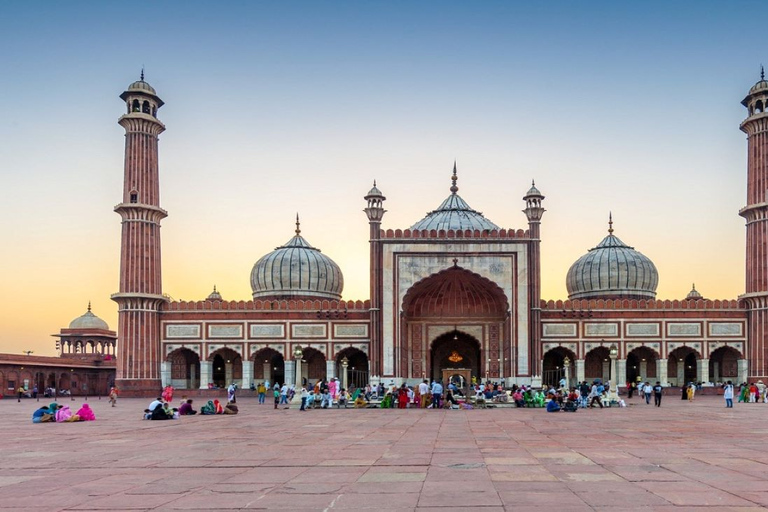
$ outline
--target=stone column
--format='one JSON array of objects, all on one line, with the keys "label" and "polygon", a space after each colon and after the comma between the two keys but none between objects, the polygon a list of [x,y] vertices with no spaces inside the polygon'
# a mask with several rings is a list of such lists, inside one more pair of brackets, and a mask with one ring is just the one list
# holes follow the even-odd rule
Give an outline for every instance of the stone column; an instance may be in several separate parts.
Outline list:
[{"label": "stone column", "polygon": [[702,382],[709,382],[709,359],[701,359],[697,360],[697,381]]},{"label": "stone column", "polygon": [[610,365],[611,367],[610,361],[603,361],[602,368],[602,378],[603,382],[610,380]]},{"label": "stone column", "polygon": [[297,394],[298,394],[302,387],[303,382],[302,379],[303,375],[302,374],[302,361],[299,359],[295,359],[295,381],[294,383]]},{"label": "stone column", "polygon": [[254,363],[251,359],[243,362],[242,373],[242,380],[240,386],[242,388],[248,388],[253,381],[254,369]]},{"label": "stone column", "polygon": [[660,382],[662,386],[666,386],[668,384],[667,365],[667,361],[664,359],[656,359],[656,370],[657,380]]},{"label": "stone column", "polygon": [[230,362],[225,362],[225,379],[224,386],[226,387],[230,385],[228,384],[231,384],[233,380],[233,364]]},{"label": "stone column", "polygon": [[680,388],[685,385],[685,361],[679,359],[677,365],[677,384]]},{"label": "stone column", "polygon": [[211,381],[212,377],[212,362],[208,361],[201,361],[200,364],[201,372],[199,389],[208,389],[208,385]]},{"label": "stone column", "polygon": [[272,367],[270,362],[267,362],[263,363],[263,371],[264,381],[268,380],[272,383],[271,375],[272,371]]},{"label": "stone column", "polygon": [[326,362],[326,377],[327,381],[331,382],[331,379],[335,377],[335,361],[331,360]]},{"label": "stone column", "polygon": [[612,385],[615,381],[616,390],[619,391],[623,387],[626,382],[626,359],[616,359],[616,374],[612,381]]},{"label": "stone column", "polygon": [[564,366],[565,377],[566,383],[566,389],[570,389],[571,385],[571,383],[570,366]]},{"label": "stone column", "polygon": [[295,368],[295,362],[287,359],[284,363],[284,369],[285,367],[284,374],[285,384],[289,385],[295,381],[295,375],[296,377]]},{"label": "stone column", "polygon": [[197,369],[195,364],[194,363],[189,365],[189,380],[187,384],[187,389],[193,389],[196,387],[195,385],[197,378]]},{"label": "stone column", "polygon": [[639,373],[642,377],[643,381],[650,381],[648,377],[647,368],[647,361],[641,360],[639,363]]},{"label": "stone column", "polygon": [[172,364],[168,361],[162,361],[161,364],[161,386],[164,387],[168,385],[172,385],[171,378],[171,368]]},{"label": "stone column", "polygon": [[719,362],[715,361],[714,363],[713,361],[713,382],[717,382],[721,380],[720,379]]},{"label": "stone column", "polygon": [[748,359],[737,359],[738,371],[738,382],[733,384],[740,384],[747,381],[748,375]]},{"label": "stone column", "polygon": [[575,367],[576,379],[579,383],[585,380],[585,359],[576,359],[575,362]]}]

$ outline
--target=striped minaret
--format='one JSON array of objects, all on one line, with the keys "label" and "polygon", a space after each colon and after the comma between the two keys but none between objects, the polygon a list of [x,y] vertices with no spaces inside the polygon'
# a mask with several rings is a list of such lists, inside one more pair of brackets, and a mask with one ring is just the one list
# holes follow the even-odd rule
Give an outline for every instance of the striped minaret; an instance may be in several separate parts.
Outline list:
[{"label": "striped minaret", "polygon": [[748,110],[748,117],[740,124],[740,129],[747,134],[748,145],[747,168],[747,205],[738,213],[746,219],[746,293],[742,296],[748,308],[748,344],[745,356],[749,361],[748,374],[750,381],[768,378],[768,295],[768,112],[768,83],[765,79],[764,72],[761,68],[761,79],[751,89],[742,103]]},{"label": "striped minaret", "polygon": [[157,111],[163,104],[153,88],[145,81],[143,70],[140,80],[132,84],[119,97],[126,102],[127,112],[117,122],[126,130],[123,195],[122,202],[114,208],[122,219],[121,256],[119,293],[112,295],[112,299],[118,303],[119,311],[117,372],[117,385],[122,396],[157,396],[161,388],[160,373],[161,360],[159,310],[165,299],[162,294],[161,265],[160,221],[168,215],[159,205],[158,137],[166,128],[157,118]]}]

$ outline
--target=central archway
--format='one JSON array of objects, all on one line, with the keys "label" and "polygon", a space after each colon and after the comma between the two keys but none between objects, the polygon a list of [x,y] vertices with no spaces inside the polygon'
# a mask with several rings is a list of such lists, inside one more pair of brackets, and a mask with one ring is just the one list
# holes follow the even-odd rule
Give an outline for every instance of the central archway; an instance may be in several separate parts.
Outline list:
[{"label": "central archway", "polygon": [[441,381],[443,376],[443,369],[471,369],[471,375],[481,380],[481,349],[479,341],[467,334],[457,330],[438,337],[431,343],[430,357],[431,379]]},{"label": "central archway", "polygon": [[454,348],[463,365],[468,359],[472,364],[473,375],[479,378],[497,379],[503,375],[510,376],[511,363],[511,347],[508,322],[510,307],[504,292],[495,282],[455,264],[451,267],[431,275],[415,283],[403,297],[401,332],[396,360],[398,373],[404,377],[415,380],[426,377],[442,379],[441,368],[449,368],[453,362],[448,359]]}]

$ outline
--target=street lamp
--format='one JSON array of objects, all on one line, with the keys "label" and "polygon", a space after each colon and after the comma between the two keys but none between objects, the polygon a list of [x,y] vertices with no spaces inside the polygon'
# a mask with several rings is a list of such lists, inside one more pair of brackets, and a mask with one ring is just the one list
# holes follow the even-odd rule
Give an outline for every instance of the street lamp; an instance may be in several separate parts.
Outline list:
[{"label": "street lamp", "polygon": [[343,367],[343,371],[342,378],[343,376],[343,381],[342,385],[345,390],[347,389],[348,377],[348,368],[349,362],[348,357],[344,356],[341,361],[342,369]]},{"label": "street lamp", "polygon": [[616,374],[616,361],[618,354],[618,348],[615,343],[610,346],[609,351],[611,362],[611,377],[615,382],[615,386],[616,384],[618,390],[618,377]]},{"label": "street lamp", "polygon": [[295,370],[296,374],[295,379],[296,395],[300,395],[299,392],[302,386],[301,367],[302,360],[303,354],[303,348],[299,345],[295,345],[293,352],[293,356],[295,360]]},{"label": "street lamp", "polygon": [[564,371],[566,383],[566,389],[570,389],[570,367],[571,361],[569,357],[565,356],[563,363],[564,367]]}]

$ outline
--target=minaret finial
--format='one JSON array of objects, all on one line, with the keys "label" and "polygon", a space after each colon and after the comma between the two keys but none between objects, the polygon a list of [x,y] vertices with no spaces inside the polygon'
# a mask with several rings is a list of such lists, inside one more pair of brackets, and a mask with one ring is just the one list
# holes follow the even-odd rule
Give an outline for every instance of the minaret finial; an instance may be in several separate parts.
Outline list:
[{"label": "minaret finial", "polygon": [[761,63],[761,80],[765,80],[764,66]]},{"label": "minaret finial", "polygon": [[454,196],[458,190],[457,183],[457,169],[456,160],[454,160],[453,173],[451,178],[452,182],[452,187],[451,185],[450,189],[451,192]]},{"label": "minaret finial", "polygon": [[609,235],[612,235],[613,231],[614,231],[612,225],[613,225],[612,216],[612,212],[609,212],[609,230],[608,228]]},{"label": "minaret finial", "polygon": [[375,187],[377,186],[376,181],[374,178],[373,185]]},{"label": "minaret finial", "polygon": [[535,181],[536,180],[532,179],[532,187],[535,187]]},{"label": "minaret finial", "polygon": [[144,67],[142,64],[142,67],[140,77],[140,81],[144,82]]},{"label": "minaret finial", "polygon": [[300,228],[300,224],[299,215],[297,212],[296,217],[296,228],[295,233],[298,237],[299,236],[301,232]]},{"label": "minaret finial", "polygon": [[216,285],[214,284],[213,288],[213,292],[216,293],[217,291]]},{"label": "minaret finial", "polygon": [[696,290],[695,285],[695,283],[693,283],[692,286],[692,290],[696,291],[694,290]]},{"label": "minaret finial", "polygon": [[91,301],[89,301],[88,304],[88,312],[91,312]]}]

